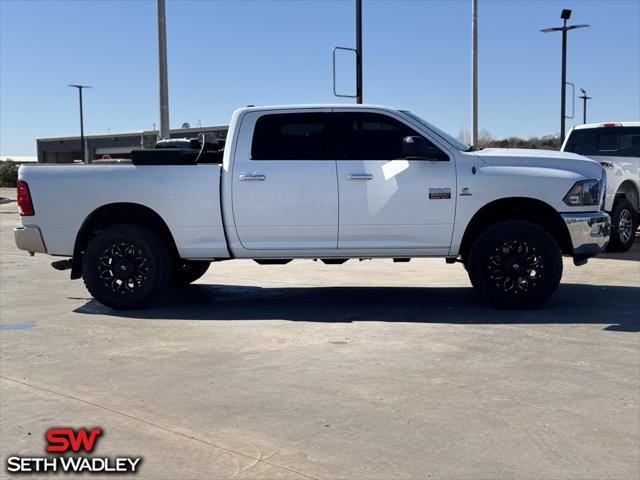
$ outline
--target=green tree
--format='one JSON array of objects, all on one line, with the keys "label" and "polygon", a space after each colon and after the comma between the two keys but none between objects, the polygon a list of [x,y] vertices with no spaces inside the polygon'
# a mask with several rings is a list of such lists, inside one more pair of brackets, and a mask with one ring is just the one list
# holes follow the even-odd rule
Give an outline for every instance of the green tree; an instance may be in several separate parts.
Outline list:
[{"label": "green tree", "polygon": [[5,160],[0,167],[0,187],[15,187],[18,177],[18,165],[10,159]]}]

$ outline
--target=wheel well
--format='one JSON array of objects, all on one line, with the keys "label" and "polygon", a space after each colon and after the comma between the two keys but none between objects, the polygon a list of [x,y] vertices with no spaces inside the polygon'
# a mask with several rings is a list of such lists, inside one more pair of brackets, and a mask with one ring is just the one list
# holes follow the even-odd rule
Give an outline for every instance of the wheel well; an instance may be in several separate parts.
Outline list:
[{"label": "wheel well", "polygon": [[466,229],[461,243],[460,254],[465,262],[475,240],[486,228],[500,221],[517,220],[528,221],[537,225],[544,229],[555,239],[563,253],[572,254],[573,249],[568,230],[560,214],[552,207],[546,203],[535,199],[520,197],[514,197],[494,201],[482,207],[471,220]]},{"label": "wheel well", "polygon": [[640,210],[640,201],[638,191],[636,187],[633,182],[629,180],[625,180],[618,188],[616,192],[616,196],[623,196],[627,198],[637,211]]},{"label": "wheel well", "polygon": [[180,257],[171,232],[162,218],[153,210],[143,205],[132,203],[115,203],[102,206],[93,211],[84,221],[77,235],[74,247],[71,275],[72,280],[81,277],[81,257],[86,246],[91,238],[102,229],[111,225],[127,223],[143,225],[153,231],[166,242],[175,260]]}]

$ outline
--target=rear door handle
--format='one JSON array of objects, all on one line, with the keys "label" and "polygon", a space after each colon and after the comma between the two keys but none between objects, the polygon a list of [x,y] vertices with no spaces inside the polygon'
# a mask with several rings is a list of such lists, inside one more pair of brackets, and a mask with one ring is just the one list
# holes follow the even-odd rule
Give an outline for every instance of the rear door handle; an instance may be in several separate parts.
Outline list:
[{"label": "rear door handle", "polygon": [[363,173],[359,173],[357,174],[347,174],[347,180],[363,180],[367,181],[372,179],[374,175],[370,174]]},{"label": "rear door handle", "polygon": [[246,174],[243,174],[239,175],[239,180],[242,181],[264,181],[266,178],[266,176],[261,174],[251,175]]}]

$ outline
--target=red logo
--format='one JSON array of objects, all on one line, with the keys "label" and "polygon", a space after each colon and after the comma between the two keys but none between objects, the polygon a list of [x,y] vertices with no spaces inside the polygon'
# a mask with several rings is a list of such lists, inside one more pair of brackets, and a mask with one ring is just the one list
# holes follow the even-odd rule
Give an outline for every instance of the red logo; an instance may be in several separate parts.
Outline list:
[{"label": "red logo", "polygon": [[79,428],[76,432],[71,428],[53,428],[48,430],[46,434],[46,439],[48,442],[46,449],[47,452],[66,452],[70,450],[76,452],[83,450],[90,452],[94,449],[96,440],[104,431],[100,428],[96,427],[89,430],[84,428]]}]

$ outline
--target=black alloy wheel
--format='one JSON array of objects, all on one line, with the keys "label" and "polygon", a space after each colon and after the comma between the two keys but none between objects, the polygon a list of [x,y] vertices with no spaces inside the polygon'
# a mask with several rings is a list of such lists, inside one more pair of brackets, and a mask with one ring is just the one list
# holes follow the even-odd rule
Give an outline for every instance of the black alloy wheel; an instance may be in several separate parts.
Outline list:
[{"label": "black alloy wheel", "polygon": [[537,282],[541,281],[544,275],[544,258],[537,252],[535,247],[531,246],[524,240],[517,240],[515,241],[506,241],[501,245],[495,248],[495,254],[490,257],[488,266],[490,278],[495,281],[496,287],[501,288],[506,293],[518,294],[520,292],[525,292],[532,288],[536,288]]},{"label": "black alloy wheel", "polygon": [[530,222],[513,220],[501,222],[487,228],[477,239],[472,247],[467,265],[470,279],[481,300],[486,301],[499,308],[526,308],[538,306],[548,299],[558,287],[562,274],[562,261],[560,249],[553,237],[545,230],[539,226]]},{"label": "black alloy wheel", "polygon": [[82,257],[82,274],[86,287],[95,299],[106,306],[116,309],[129,309],[145,307],[160,296],[168,284],[171,273],[171,257],[164,241],[152,230],[141,225],[122,224],[109,226],[101,230],[88,242]]}]

